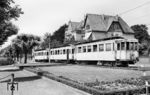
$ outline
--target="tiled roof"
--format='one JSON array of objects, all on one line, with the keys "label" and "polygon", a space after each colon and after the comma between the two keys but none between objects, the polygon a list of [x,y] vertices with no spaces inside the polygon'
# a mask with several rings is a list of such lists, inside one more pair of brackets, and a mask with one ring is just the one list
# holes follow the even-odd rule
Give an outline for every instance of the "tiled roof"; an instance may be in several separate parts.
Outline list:
[{"label": "tiled roof", "polygon": [[87,19],[89,20],[89,23],[91,30],[96,31],[108,31],[109,28],[113,21],[119,22],[122,28],[124,33],[134,33],[132,29],[126,24],[127,23],[123,21],[121,17],[117,16],[102,15],[92,14],[87,14],[85,20],[84,24],[85,24]]},{"label": "tiled roof", "polygon": [[79,28],[80,22],[75,22],[69,21],[69,23],[71,26],[72,30],[75,30]]}]

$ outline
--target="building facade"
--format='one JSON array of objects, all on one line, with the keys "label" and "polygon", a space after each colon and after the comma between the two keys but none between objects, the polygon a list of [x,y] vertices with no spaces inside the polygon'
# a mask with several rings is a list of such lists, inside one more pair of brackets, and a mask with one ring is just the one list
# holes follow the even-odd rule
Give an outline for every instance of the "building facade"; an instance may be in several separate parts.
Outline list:
[{"label": "building facade", "polygon": [[114,37],[118,36],[123,37],[127,39],[135,39],[134,34],[134,32],[122,18],[117,15],[117,16],[102,15],[94,14],[87,14],[84,19],[83,21],[79,22],[75,22],[69,21],[68,26],[68,28],[65,33],[65,40],[72,40],[76,41],[89,40],[94,40],[106,38],[110,37]]}]

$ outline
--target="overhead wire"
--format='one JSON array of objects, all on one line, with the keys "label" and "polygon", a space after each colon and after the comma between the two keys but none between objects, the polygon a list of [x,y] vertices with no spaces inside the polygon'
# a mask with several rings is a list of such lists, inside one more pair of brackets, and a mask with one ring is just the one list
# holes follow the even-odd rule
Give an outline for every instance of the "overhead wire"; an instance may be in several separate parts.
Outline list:
[{"label": "overhead wire", "polygon": [[138,6],[134,8],[130,9],[118,14],[118,15],[122,15],[134,10],[144,6],[148,4],[150,4],[150,1],[147,2]]}]

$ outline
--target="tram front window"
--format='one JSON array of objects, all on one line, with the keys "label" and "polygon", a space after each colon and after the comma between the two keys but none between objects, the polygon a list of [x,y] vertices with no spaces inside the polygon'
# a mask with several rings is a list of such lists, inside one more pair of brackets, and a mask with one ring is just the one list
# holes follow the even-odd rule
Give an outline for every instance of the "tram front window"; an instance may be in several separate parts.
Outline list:
[{"label": "tram front window", "polygon": [[132,41],[130,44],[130,50],[134,50],[134,43]]},{"label": "tram front window", "polygon": [[126,49],[129,50],[138,50],[138,43],[136,42],[126,42]]},{"label": "tram front window", "polygon": [[135,50],[138,50],[138,44],[139,43],[135,42]]}]

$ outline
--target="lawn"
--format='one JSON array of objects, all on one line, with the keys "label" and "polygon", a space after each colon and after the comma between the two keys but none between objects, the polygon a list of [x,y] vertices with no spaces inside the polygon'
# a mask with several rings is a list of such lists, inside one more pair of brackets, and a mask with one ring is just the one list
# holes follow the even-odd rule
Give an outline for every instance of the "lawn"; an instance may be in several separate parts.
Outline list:
[{"label": "lawn", "polygon": [[47,71],[54,74],[58,76],[63,76],[67,78],[69,78],[73,80],[75,80],[79,82],[93,82],[97,80],[102,81],[112,81],[120,79],[129,78],[133,78],[131,77],[137,78],[141,76],[142,76],[142,72],[140,71],[128,70],[114,69],[104,68],[96,67],[88,66],[72,65],[68,65],[64,66],[60,66],[46,67],[44,67],[40,68],[45,71]]},{"label": "lawn", "polygon": [[[141,71],[127,70],[118,69],[102,68],[94,66],[78,65],[66,65],[64,66],[59,66],[45,67],[41,67],[42,70],[47,71],[54,74],[58,76],[63,76],[70,79],[75,80],[82,83],[89,82],[93,82],[97,80],[102,81],[114,81],[119,79],[130,78],[138,78],[142,76],[142,72]],[[140,58],[140,61],[135,65],[139,65],[144,64],[149,65],[150,63],[149,64],[149,59],[147,58]],[[150,75],[150,72],[147,72],[147,75]]]}]

